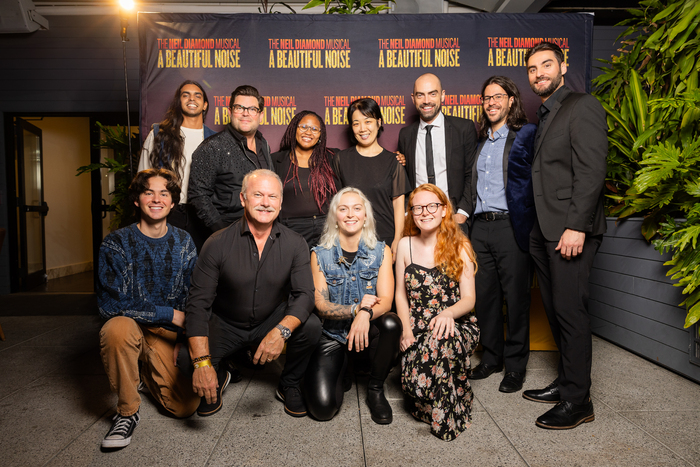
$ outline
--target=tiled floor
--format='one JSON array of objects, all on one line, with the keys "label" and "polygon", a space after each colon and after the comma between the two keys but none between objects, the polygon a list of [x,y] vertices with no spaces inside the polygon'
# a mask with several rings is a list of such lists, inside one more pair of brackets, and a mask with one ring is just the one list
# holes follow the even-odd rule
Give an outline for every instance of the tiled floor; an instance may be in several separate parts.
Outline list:
[{"label": "tiled floor", "polygon": [[[557,432],[538,429],[533,420],[551,406],[525,401],[519,393],[508,395],[497,392],[500,375],[472,383],[475,395],[473,425],[455,441],[446,443],[432,436],[427,425],[415,421],[403,408],[397,370],[391,374],[386,388],[394,411],[394,422],[386,427],[372,423],[365,402],[365,382],[360,379],[347,394],[342,410],[331,422],[320,423],[308,418],[296,419],[286,415],[273,393],[281,367],[278,361],[259,371],[245,371],[243,381],[228,388],[224,395],[224,409],[213,417],[178,420],[165,416],[147,396],[140,409],[141,421],[128,448],[114,452],[100,452],[100,441],[109,428],[117,398],[109,390],[98,352],[97,336],[101,323],[97,316],[0,316],[7,340],[0,343],[0,466],[169,465],[198,466],[454,466],[700,466],[700,386],[600,339],[594,338],[593,386],[592,393],[597,420],[570,431]],[[556,352],[533,352],[528,367],[527,388],[542,387],[555,377]]]}]

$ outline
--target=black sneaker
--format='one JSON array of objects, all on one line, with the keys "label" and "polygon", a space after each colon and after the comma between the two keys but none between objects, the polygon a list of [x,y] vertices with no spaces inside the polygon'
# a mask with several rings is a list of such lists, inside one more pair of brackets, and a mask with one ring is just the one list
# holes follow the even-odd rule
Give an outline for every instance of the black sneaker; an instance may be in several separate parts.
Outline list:
[{"label": "black sneaker", "polygon": [[130,443],[131,437],[135,428],[139,424],[140,418],[138,411],[135,414],[125,417],[117,413],[113,418],[114,422],[111,428],[103,440],[101,446],[108,449],[121,448],[128,446]]},{"label": "black sneaker", "polygon": [[300,389],[297,387],[283,387],[279,385],[276,391],[276,398],[284,403],[284,409],[286,413],[294,417],[303,417],[307,415],[307,410]]},{"label": "black sneaker", "polygon": [[217,398],[214,402],[210,404],[206,402],[206,398],[202,396],[200,404],[197,410],[197,414],[200,416],[209,416],[218,412],[222,407],[222,395],[231,380],[231,373],[227,371],[219,379],[219,386],[217,390]]}]

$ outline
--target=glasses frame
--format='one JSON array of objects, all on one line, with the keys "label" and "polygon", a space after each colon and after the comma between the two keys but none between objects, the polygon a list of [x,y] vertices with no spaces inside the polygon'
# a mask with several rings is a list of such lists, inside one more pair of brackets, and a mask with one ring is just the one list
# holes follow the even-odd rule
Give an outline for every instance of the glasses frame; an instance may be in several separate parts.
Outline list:
[{"label": "glasses frame", "polygon": [[482,96],[482,100],[483,104],[487,104],[492,100],[497,103],[501,102],[505,99],[509,97],[507,93],[498,93],[491,96]]},{"label": "glasses frame", "polygon": [[[310,132],[313,134],[320,134],[321,130],[321,128],[311,125],[301,125],[301,124],[297,126],[298,130],[303,134],[303,133]],[[303,126],[307,126],[304,129]]]},{"label": "glasses frame", "polygon": [[[426,205],[414,205],[409,208],[411,212],[414,216],[421,216],[426,209],[429,214],[434,214],[438,211],[440,207],[445,205],[442,203],[430,203]],[[420,208],[420,212],[416,213],[415,208]],[[430,210],[430,206],[435,206],[433,211]]]},{"label": "glasses frame", "polygon": [[[260,112],[260,108],[253,106],[249,107],[245,107],[238,104],[235,104],[231,107],[232,113],[237,114],[243,114],[247,111],[249,115],[254,117],[258,115]],[[239,109],[241,110],[237,110],[237,108]]]}]

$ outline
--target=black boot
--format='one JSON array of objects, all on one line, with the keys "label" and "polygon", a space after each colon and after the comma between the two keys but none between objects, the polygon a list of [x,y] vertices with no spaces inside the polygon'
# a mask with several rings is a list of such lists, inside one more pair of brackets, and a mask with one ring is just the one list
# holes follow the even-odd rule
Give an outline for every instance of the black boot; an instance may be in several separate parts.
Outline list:
[{"label": "black boot", "polygon": [[367,403],[370,409],[372,420],[378,424],[392,424],[393,416],[391,407],[384,394],[383,385],[383,381],[379,381],[371,378],[368,384]]},{"label": "black boot", "polygon": [[372,420],[379,424],[390,424],[393,419],[392,409],[384,394],[384,383],[398,354],[399,348],[399,342],[402,330],[400,319],[393,313],[389,312],[372,322],[379,332],[373,336],[370,343],[371,365],[371,372],[368,386],[367,403],[370,409]]}]

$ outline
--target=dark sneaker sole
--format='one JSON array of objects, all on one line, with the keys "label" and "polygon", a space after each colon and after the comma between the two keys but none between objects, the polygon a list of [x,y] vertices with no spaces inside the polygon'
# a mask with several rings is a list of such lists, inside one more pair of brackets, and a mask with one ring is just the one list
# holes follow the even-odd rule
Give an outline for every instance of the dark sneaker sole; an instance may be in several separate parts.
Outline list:
[{"label": "dark sneaker sole", "polygon": [[204,417],[209,416],[214,414],[221,410],[223,404],[221,396],[229,384],[231,380],[231,373],[227,371],[225,380],[222,385],[221,389],[218,393],[218,403],[215,408],[208,404],[207,403],[208,407],[205,407],[203,410],[197,409],[197,415]]},{"label": "dark sneaker sole", "polygon": [[536,422],[536,425],[541,428],[547,429],[558,430],[563,430],[572,429],[577,427],[583,423],[593,422],[595,419],[595,414],[584,418],[579,421],[575,424],[570,426],[552,426],[540,423],[541,422]]},{"label": "dark sneaker sole", "polygon": [[297,418],[304,417],[307,415],[307,411],[301,412],[296,412],[292,411],[286,406],[284,395],[277,388],[275,395],[276,398],[280,401],[284,403],[285,403],[284,407],[284,411],[289,415]]}]

